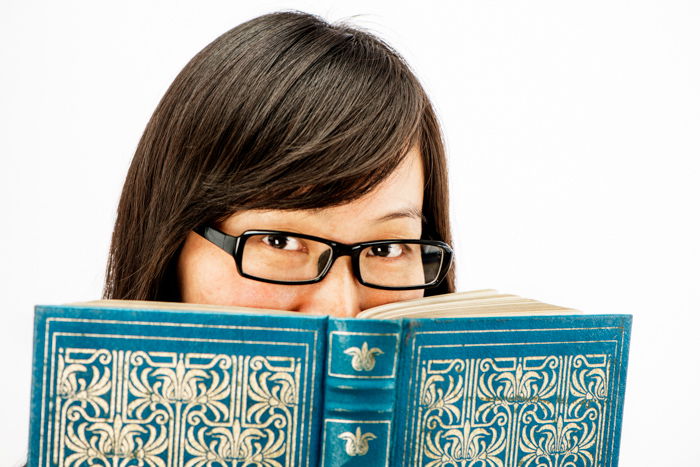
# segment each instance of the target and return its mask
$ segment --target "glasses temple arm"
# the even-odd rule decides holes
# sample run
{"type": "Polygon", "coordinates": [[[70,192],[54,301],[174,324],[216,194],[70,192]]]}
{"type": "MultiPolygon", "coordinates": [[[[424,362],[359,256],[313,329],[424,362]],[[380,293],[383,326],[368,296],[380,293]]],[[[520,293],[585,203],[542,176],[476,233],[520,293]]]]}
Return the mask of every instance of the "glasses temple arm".
{"type": "Polygon", "coordinates": [[[212,227],[206,226],[195,228],[194,231],[215,245],[232,255],[235,253],[240,237],[228,235],[212,227]]]}

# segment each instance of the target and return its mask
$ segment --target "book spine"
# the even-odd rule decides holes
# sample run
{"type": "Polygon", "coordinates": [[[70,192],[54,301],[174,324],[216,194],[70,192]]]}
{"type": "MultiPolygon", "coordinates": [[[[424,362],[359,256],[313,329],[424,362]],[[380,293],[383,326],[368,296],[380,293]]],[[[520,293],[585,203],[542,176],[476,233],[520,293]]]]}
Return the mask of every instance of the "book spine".
{"type": "Polygon", "coordinates": [[[327,353],[324,394],[324,414],[321,465],[331,467],[343,465],[388,466],[389,460],[396,394],[396,386],[401,325],[398,321],[388,321],[330,318],[328,324],[327,353]]]}

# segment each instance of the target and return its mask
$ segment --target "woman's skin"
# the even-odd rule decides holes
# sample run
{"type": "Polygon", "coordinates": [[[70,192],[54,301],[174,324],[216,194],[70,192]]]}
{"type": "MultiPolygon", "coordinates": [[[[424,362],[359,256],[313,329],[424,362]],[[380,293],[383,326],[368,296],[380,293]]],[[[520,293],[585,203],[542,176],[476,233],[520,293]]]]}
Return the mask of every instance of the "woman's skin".
{"type": "MultiPolygon", "coordinates": [[[[241,277],[237,271],[233,257],[194,232],[189,232],[178,261],[178,278],[183,302],[193,303],[242,306],[295,311],[310,314],[327,314],[340,317],[353,317],[362,310],[387,303],[423,297],[423,290],[391,291],[369,288],[358,283],[354,276],[349,256],[338,258],[325,278],[318,283],[303,285],[288,285],[270,284],[241,277]]],[[[382,239],[420,239],[422,231],[422,212],[424,181],[420,151],[414,147],[393,174],[373,191],[361,198],[343,205],[324,209],[288,211],[276,210],[249,210],[235,213],[218,226],[224,233],[238,236],[247,230],[278,230],[308,234],[347,244],[382,239]]]]}

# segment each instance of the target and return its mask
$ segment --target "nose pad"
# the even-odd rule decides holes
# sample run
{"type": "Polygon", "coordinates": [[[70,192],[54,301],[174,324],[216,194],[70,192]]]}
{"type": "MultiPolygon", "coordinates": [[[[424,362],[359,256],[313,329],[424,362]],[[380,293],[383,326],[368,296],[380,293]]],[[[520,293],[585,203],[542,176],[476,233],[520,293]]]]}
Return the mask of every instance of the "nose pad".
{"type": "MultiPolygon", "coordinates": [[[[299,311],[311,314],[322,315],[330,315],[338,317],[353,317],[361,310],[359,284],[354,277],[350,257],[342,257],[337,259],[323,280],[313,285],[304,296],[302,305],[299,311]]],[[[327,263],[327,258],[322,267],[327,263]]],[[[319,267],[322,261],[319,260],[319,267]]]]}

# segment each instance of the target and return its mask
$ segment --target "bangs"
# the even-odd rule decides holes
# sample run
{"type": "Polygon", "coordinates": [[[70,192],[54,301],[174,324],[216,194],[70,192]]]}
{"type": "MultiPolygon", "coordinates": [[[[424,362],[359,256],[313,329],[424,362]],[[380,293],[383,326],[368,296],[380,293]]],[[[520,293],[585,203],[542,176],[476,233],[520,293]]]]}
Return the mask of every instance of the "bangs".
{"type": "Polygon", "coordinates": [[[217,122],[208,122],[210,128],[223,125],[209,157],[220,170],[207,169],[207,197],[221,200],[231,212],[242,209],[313,209],[348,203],[370,192],[396,169],[412,146],[419,143],[421,122],[427,101],[424,91],[402,58],[386,44],[370,34],[343,26],[331,26],[314,16],[301,21],[295,18],[299,24],[265,38],[265,46],[257,48],[236,80],[223,84],[223,93],[235,106],[227,106],[217,122]],[[247,84],[247,93],[243,97],[239,87],[243,83],[258,83],[256,89],[247,84]]]}

